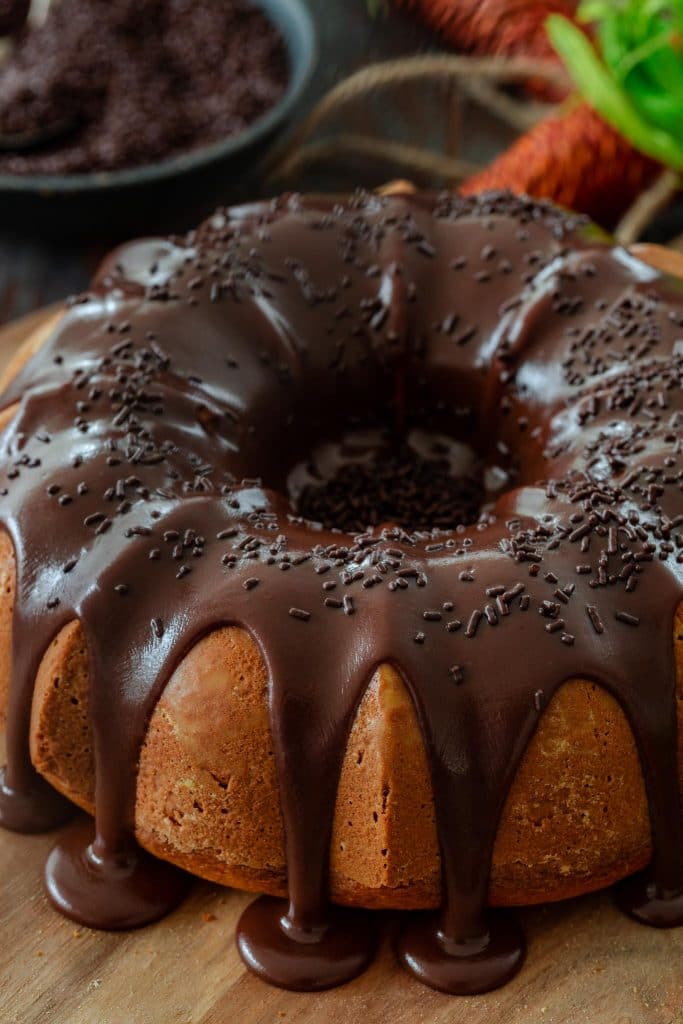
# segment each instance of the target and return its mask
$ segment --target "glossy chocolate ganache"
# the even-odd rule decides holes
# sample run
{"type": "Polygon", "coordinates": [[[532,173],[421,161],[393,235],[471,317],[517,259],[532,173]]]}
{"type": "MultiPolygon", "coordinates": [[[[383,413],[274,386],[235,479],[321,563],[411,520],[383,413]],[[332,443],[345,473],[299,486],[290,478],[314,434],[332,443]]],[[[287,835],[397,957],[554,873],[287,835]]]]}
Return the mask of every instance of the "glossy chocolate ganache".
{"type": "Polygon", "coordinates": [[[185,239],[139,241],[115,251],[57,329],[7,388],[1,404],[15,409],[4,435],[0,517],[15,547],[17,566],[7,764],[0,801],[0,818],[7,827],[27,831],[56,826],[69,808],[32,768],[28,739],[33,684],[42,655],[59,630],[77,618],[86,636],[96,782],[94,826],[64,833],[46,864],[47,893],[63,912],[95,928],[133,927],[175,906],[186,876],[141,852],[132,837],[137,762],[152,710],[175,666],[195,642],[219,625],[240,625],[253,636],[268,666],[269,717],[285,827],[289,902],[262,896],[245,911],[238,928],[238,945],[249,968],[276,984],[305,990],[339,984],[361,971],[373,955],[373,929],[363,912],[332,907],[328,899],[328,861],[336,788],[349,730],[374,669],[386,661],[397,668],[413,700],[428,753],[442,862],[444,902],[441,911],[403,919],[397,950],[404,967],[428,984],[452,993],[481,992],[506,982],[522,965],[525,939],[512,916],[486,906],[492,850],[501,808],[544,708],[564,681],[577,676],[599,683],[620,702],[636,739],[649,806],[654,854],[651,868],[621,884],[618,900],[628,913],[653,926],[683,924],[683,824],[678,780],[673,623],[683,584],[683,289],[613,244],[583,219],[544,203],[493,193],[476,198],[355,196],[342,201],[291,196],[218,213],[185,239]],[[353,485],[348,450],[375,431],[384,439],[369,452],[378,468],[378,516],[363,497],[373,473],[353,485]],[[467,472],[448,472],[450,455],[467,447],[467,472]],[[430,489],[428,460],[437,459],[444,489],[430,489]],[[490,476],[507,484],[496,497],[490,476]],[[452,520],[442,494],[454,500],[452,520]]]}

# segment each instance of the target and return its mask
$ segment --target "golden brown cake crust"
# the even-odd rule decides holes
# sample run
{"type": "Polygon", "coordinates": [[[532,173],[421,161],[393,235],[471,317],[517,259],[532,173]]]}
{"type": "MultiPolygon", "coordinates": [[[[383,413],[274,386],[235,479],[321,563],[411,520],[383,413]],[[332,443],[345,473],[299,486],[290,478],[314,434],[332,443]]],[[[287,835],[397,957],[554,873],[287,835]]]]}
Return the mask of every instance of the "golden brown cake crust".
{"type": "MultiPolygon", "coordinates": [[[[206,636],[178,665],[152,715],[139,769],[136,811],[136,837],[149,851],[218,883],[279,894],[286,890],[283,829],[268,721],[266,670],[256,644],[245,631],[228,626],[206,636]]],[[[574,680],[561,688],[541,719],[503,808],[493,859],[490,898],[494,904],[520,904],[563,898],[606,885],[644,865],[651,856],[647,804],[634,740],[622,712],[612,697],[589,681],[574,680]]],[[[339,784],[330,862],[332,896],[338,902],[368,906],[409,908],[438,905],[440,897],[440,865],[426,754],[410,699],[395,669],[384,664],[371,680],[350,735],[339,784]]],[[[94,775],[88,720],[87,654],[81,628],[75,621],[63,630],[46,651],[37,677],[31,727],[31,754],[37,768],[54,786],[89,812],[93,811],[94,775]]],[[[14,587],[13,552],[6,536],[0,542],[0,574],[9,597],[14,587]]],[[[0,632],[8,636],[12,600],[2,602],[0,632]]],[[[676,638],[681,704],[683,709],[681,641],[676,638]]],[[[675,637],[683,633],[683,619],[678,611],[675,637]]]]}
{"type": "MultiPolygon", "coordinates": [[[[268,722],[266,670],[255,643],[243,630],[228,626],[205,637],[178,666],[152,716],[139,768],[136,813],[136,837],[150,851],[218,883],[280,894],[285,892],[284,837],[268,722]]],[[[575,680],[562,687],[551,702],[526,753],[503,810],[494,853],[490,897],[494,904],[517,904],[559,899],[604,886],[646,864],[650,855],[647,806],[635,744],[623,714],[612,697],[591,682],[575,680]]],[[[395,669],[382,665],[371,681],[350,734],[339,786],[330,861],[332,895],[339,902],[368,906],[406,908],[438,905],[440,884],[439,857],[426,756],[409,696],[395,669]]],[[[32,717],[32,757],[40,772],[62,792],[92,813],[93,772],[87,720],[87,657],[80,627],[72,622],[47,650],[39,671],[32,717]]]]}

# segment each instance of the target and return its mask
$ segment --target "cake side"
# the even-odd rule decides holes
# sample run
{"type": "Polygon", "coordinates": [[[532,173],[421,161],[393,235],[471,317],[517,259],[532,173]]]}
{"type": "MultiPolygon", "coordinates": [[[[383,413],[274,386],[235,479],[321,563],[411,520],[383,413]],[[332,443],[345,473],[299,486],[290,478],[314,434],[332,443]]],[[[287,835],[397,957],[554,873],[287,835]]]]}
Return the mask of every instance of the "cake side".
{"type": "MultiPolygon", "coordinates": [[[[268,722],[266,669],[254,641],[241,629],[224,627],[203,639],[179,664],[158,703],[150,723],[138,773],[136,832],[141,844],[158,855],[219,883],[276,893],[285,892],[284,837],[268,722]]],[[[502,813],[493,859],[490,898],[496,904],[528,903],[567,897],[606,885],[644,865],[651,856],[647,807],[635,744],[623,713],[612,697],[591,682],[575,680],[562,687],[545,712],[524,757],[502,813]]],[[[371,681],[350,734],[340,779],[330,857],[331,890],[336,901],[369,906],[421,907],[439,904],[439,853],[426,757],[414,710],[402,681],[392,666],[382,666],[371,681]]],[[[79,625],[73,622],[60,633],[44,656],[36,683],[31,730],[32,759],[40,772],[62,792],[92,814],[94,785],[89,723],[87,653],[79,625]]],[[[0,636],[9,637],[14,577],[12,548],[5,535],[1,543],[0,577],[7,581],[0,611],[0,636]]],[[[679,688],[679,709],[683,709],[683,619],[679,610],[675,625],[679,688]]],[[[1,650],[7,660],[7,638],[1,650]]]]}
{"type": "MultiPolygon", "coordinates": [[[[180,663],[156,706],[142,752],[137,784],[136,835],[149,851],[220,884],[281,894],[286,890],[283,828],[268,720],[266,670],[255,643],[243,630],[228,626],[205,637],[180,663]]],[[[492,867],[490,901],[495,904],[521,904],[560,899],[605,886],[643,866],[651,855],[646,799],[635,744],[622,711],[611,696],[589,681],[573,680],[560,689],[542,717],[511,788],[500,820],[492,867]]],[[[340,778],[330,856],[330,885],[335,901],[372,907],[425,907],[439,904],[440,867],[432,798],[425,752],[412,704],[402,681],[392,666],[382,666],[371,681],[351,731],[340,778]]],[[[57,788],[92,814],[93,784],[91,749],[87,726],[87,655],[77,623],[64,630],[46,653],[38,676],[32,723],[32,756],[38,770],[57,788]]],[[[683,707],[683,644],[678,640],[679,707],[683,707]]],[[[676,620],[677,636],[683,633],[683,617],[676,620]]]]}

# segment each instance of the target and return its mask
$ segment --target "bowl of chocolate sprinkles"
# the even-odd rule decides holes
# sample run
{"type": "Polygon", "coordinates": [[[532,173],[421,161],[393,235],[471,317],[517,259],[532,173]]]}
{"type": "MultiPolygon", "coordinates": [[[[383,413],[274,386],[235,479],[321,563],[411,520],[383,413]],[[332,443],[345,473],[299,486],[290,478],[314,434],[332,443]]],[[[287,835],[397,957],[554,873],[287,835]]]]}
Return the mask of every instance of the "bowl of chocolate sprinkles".
{"type": "Polygon", "coordinates": [[[0,63],[0,212],[4,226],[28,233],[67,232],[72,235],[184,228],[200,214],[239,194],[240,183],[255,167],[300,100],[315,63],[316,47],[314,27],[303,0],[52,0],[44,19],[23,21],[29,6],[21,0],[3,0],[7,16],[0,19],[0,30],[12,40],[9,52],[0,63]]]}

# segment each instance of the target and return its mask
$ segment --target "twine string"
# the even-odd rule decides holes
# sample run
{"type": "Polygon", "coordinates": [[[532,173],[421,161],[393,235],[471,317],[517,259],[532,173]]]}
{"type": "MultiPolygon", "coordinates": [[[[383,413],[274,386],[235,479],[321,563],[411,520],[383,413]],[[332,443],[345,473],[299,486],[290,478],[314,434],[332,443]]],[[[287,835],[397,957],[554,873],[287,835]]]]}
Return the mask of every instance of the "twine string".
{"type": "Polygon", "coordinates": [[[670,203],[683,186],[683,181],[679,173],[671,169],[664,169],[651,186],[639,195],[623,216],[615,230],[615,237],[621,244],[628,246],[634,243],[641,237],[652,222],[670,203]]]}
{"type": "Polygon", "coordinates": [[[455,181],[461,181],[480,170],[480,165],[400,142],[360,134],[344,133],[336,136],[332,139],[311,143],[287,153],[270,177],[291,177],[305,165],[343,156],[362,156],[384,160],[413,172],[434,175],[455,181]]]}
{"type": "Polygon", "coordinates": [[[478,168],[453,157],[386,139],[346,133],[322,142],[307,144],[307,140],[324,124],[349,104],[363,99],[375,91],[423,80],[441,79],[447,82],[453,80],[476,101],[517,130],[528,127],[546,113],[548,108],[539,104],[523,104],[500,92],[495,86],[540,79],[563,89],[568,89],[567,75],[555,61],[520,57],[478,57],[450,54],[428,54],[375,63],[359,70],[336,85],[320,100],[289,141],[285,150],[278,152],[266,168],[267,180],[284,177],[308,163],[348,153],[350,142],[356,141],[364,155],[380,159],[394,160],[408,169],[459,180],[478,168]]]}

